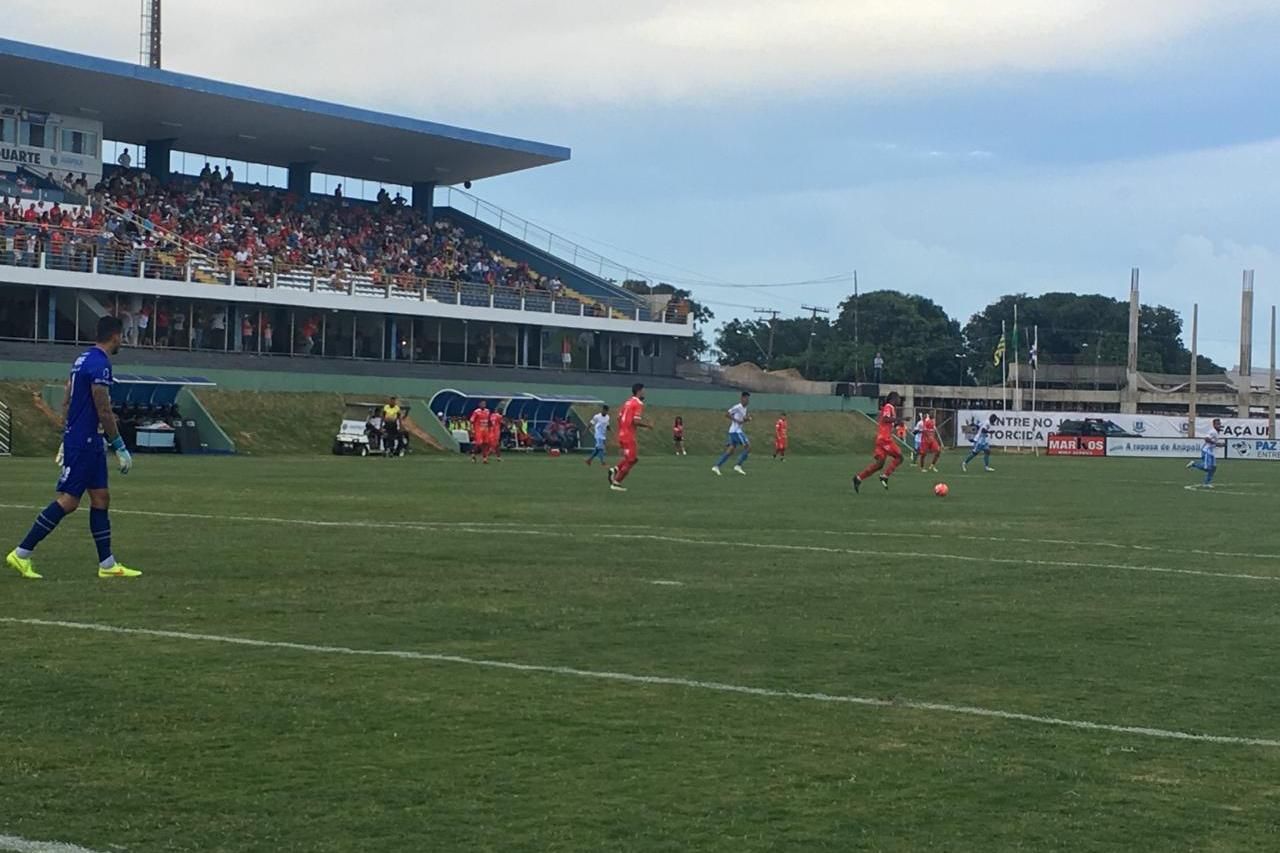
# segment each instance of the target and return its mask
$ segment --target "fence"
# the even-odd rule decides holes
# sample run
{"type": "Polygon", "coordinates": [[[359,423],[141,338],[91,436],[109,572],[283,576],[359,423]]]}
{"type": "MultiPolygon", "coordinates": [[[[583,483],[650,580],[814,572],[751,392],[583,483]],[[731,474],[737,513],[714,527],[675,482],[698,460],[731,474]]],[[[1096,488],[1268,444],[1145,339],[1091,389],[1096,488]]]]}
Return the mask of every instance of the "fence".
{"type": "Polygon", "coordinates": [[[12,452],[12,421],[11,412],[8,406],[4,402],[0,401],[0,456],[9,456],[12,452]]]}

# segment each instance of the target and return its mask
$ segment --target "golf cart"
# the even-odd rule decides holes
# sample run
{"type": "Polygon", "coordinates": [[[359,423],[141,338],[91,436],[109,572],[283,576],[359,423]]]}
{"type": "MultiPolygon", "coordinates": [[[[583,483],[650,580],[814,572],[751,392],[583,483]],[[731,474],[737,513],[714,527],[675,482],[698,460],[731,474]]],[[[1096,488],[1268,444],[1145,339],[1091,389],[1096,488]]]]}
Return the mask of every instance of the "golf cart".
{"type": "MultiPolygon", "coordinates": [[[[334,455],[350,455],[367,456],[371,453],[384,454],[384,449],[382,445],[383,433],[381,426],[382,403],[357,401],[353,402],[345,402],[343,417],[333,443],[332,451],[334,455]]],[[[395,455],[403,456],[406,451],[407,441],[402,437],[400,446],[395,449],[395,455]]],[[[407,416],[410,407],[401,404],[401,416],[407,416]]]]}

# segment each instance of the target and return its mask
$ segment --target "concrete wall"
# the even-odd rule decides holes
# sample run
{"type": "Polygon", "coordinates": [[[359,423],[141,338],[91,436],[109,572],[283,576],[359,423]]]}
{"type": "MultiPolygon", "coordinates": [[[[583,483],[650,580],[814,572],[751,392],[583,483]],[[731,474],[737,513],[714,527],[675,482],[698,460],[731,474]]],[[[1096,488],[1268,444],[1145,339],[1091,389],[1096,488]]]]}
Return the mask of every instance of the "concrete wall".
{"type": "MultiPolygon", "coordinates": [[[[508,381],[409,377],[405,376],[369,376],[261,370],[194,369],[149,363],[144,366],[131,366],[126,352],[115,360],[116,373],[136,372],[157,375],[201,375],[229,390],[249,390],[269,392],[322,392],[371,395],[397,394],[402,397],[429,400],[439,389],[450,388],[477,393],[525,392],[537,394],[597,397],[612,404],[619,404],[629,395],[632,376],[620,376],[617,384],[526,382],[513,378],[508,381]]],[[[761,393],[753,395],[753,405],[760,409],[798,411],[875,411],[875,402],[866,398],[761,393]]],[[[731,389],[672,388],[654,387],[646,392],[649,402],[668,408],[726,409],[737,401],[737,393],[731,389]]],[[[0,379],[61,381],[67,372],[68,365],[61,362],[7,361],[0,363],[0,379]]]]}

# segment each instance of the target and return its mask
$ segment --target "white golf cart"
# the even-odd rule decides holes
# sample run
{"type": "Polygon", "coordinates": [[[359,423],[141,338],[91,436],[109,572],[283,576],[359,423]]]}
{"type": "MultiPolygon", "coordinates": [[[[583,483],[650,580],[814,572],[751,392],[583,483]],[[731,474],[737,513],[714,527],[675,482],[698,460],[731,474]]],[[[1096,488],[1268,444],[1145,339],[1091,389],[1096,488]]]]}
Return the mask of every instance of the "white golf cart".
{"type": "MultiPolygon", "coordinates": [[[[379,403],[359,401],[349,401],[344,404],[344,412],[332,449],[333,455],[355,455],[363,457],[373,454],[385,454],[382,444],[382,431],[371,429],[371,420],[376,419],[373,423],[380,424],[383,404],[379,403]]],[[[396,455],[404,456],[407,441],[403,441],[396,451],[396,455]]],[[[401,405],[401,415],[408,415],[409,406],[401,405]]]]}

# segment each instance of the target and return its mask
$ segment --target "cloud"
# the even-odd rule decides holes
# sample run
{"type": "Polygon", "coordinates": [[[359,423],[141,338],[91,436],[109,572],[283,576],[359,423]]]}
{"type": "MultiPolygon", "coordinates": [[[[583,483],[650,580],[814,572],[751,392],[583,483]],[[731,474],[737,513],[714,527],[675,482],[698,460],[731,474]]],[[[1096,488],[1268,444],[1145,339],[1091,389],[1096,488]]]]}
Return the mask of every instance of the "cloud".
{"type": "MultiPolygon", "coordinates": [[[[1091,70],[1141,61],[1207,26],[1280,15],[1272,0],[1034,0],[709,0],[658,0],[633,4],[618,0],[470,0],[465,3],[423,3],[413,0],[277,0],[223,0],[218,5],[178,4],[165,7],[165,64],[179,70],[323,97],[417,107],[490,106],[529,101],[546,104],[703,99],[724,95],[806,94],[832,86],[886,87],[1020,71],[1091,70]]],[[[6,0],[9,36],[124,58],[135,59],[137,18],[135,0],[85,4],[86,11],[49,17],[38,0],[6,0]]]]}

